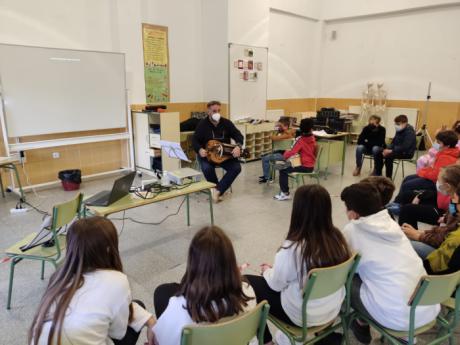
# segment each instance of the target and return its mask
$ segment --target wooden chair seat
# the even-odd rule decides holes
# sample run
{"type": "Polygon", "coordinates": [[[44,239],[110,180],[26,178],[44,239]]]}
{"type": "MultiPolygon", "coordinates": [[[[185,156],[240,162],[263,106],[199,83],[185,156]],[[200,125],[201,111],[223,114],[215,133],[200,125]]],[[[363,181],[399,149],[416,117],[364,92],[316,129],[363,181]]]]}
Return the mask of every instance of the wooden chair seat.
{"type": "MultiPolygon", "coordinates": [[[[270,321],[278,327],[278,328],[281,327],[288,332],[292,337],[297,338],[301,338],[302,336],[302,327],[297,327],[290,324],[286,323],[271,315],[269,317],[270,321]]],[[[321,332],[322,331],[326,329],[330,326],[336,321],[334,320],[330,322],[323,325],[310,327],[308,329],[308,336],[311,336],[321,332]]]]}
{"type": "MultiPolygon", "coordinates": [[[[406,331],[397,331],[383,327],[382,327],[387,333],[395,337],[399,338],[403,338],[408,336],[410,332],[406,331]]],[[[433,328],[436,324],[436,320],[433,321],[421,327],[415,329],[414,334],[414,335],[418,335],[423,333],[433,328]]]]}

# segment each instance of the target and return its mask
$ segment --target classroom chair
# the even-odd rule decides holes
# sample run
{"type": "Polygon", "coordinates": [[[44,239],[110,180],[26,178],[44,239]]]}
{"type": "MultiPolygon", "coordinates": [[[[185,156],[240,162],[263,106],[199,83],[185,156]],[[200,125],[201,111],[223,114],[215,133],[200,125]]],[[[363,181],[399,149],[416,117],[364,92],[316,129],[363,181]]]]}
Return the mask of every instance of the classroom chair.
{"type": "Polygon", "coordinates": [[[422,136],[416,136],[416,149],[413,157],[408,159],[394,159],[393,164],[396,165],[396,169],[394,171],[392,179],[395,180],[396,177],[399,169],[400,164],[401,165],[402,171],[402,177],[404,180],[405,174],[404,167],[404,163],[411,163],[416,164],[417,161],[419,157],[419,146],[421,142],[422,138],[422,136]]]}
{"type": "Polygon", "coordinates": [[[269,309],[269,305],[266,301],[262,301],[252,310],[235,317],[229,318],[225,318],[222,322],[218,322],[213,324],[191,325],[183,328],[181,340],[181,345],[247,345],[257,335],[259,345],[263,345],[263,336],[269,309]]]}
{"type": "MultiPolygon", "coordinates": [[[[276,151],[283,151],[290,150],[292,147],[294,143],[295,139],[286,139],[284,140],[272,141],[272,153],[276,151]]],[[[274,181],[276,177],[276,162],[272,161],[270,163],[270,179],[274,181]]]]}
{"type": "Polygon", "coordinates": [[[0,186],[1,192],[3,197],[5,197],[5,192],[2,179],[2,169],[11,171],[13,172],[16,179],[20,195],[20,201],[23,202],[25,201],[25,195],[22,186],[17,167],[16,168],[15,160],[14,160],[10,158],[3,158],[5,159],[0,159],[0,186]]]}
{"type": "Polygon", "coordinates": [[[440,329],[435,339],[426,344],[428,345],[439,344],[448,339],[450,344],[454,344],[454,329],[459,325],[460,307],[460,271],[449,275],[426,276],[422,277],[413,294],[408,303],[410,307],[409,329],[407,332],[401,331],[397,331],[383,327],[374,320],[367,317],[356,311],[352,315],[351,319],[359,318],[369,323],[381,336],[381,341],[387,339],[391,344],[398,345],[406,344],[411,345],[415,344],[415,337],[431,329],[437,324],[440,329]],[[425,306],[441,304],[448,310],[447,316],[441,316],[442,312],[438,315],[437,319],[430,323],[419,328],[415,328],[415,311],[418,306],[425,306]],[[450,297],[455,293],[455,299],[450,297]],[[401,340],[407,337],[407,340],[401,340]]]}
{"type": "Polygon", "coordinates": [[[308,279],[303,291],[302,316],[302,327],[295,327],[282,321],[271,315],[268,318],[271,323],[287,336],[292,345],[296,345],[296,343],[307,344],[313,344],[319,341],[336,330],[342,328],[346,344],[349,344],[349,335],[348,326],[350,322],[351,310],[351,297],[350,293],[353,278],[360,259],[359,254],[354,254],[350,259],[336,266],[314,269],[309,272],[308,279]],[[334,325],[334,320],[322,326],[307,327],[307,305],[310,300],[322,298],[326,297],[336,292],[343,287],[347,288],[345,301],[339,316],[341,322],[334,325]]]}
{"type": "Polygon", "coordinates": [[[297,187],[301,186],[301,181],[303,186],[305,183],[304,177],[316,178],[317,184],[320,184],[320,161],[323,148],[322,146],[318,146],[317,152],[316,153],[316,157],[315,166],[312,172],[308,173],[295,172],[288,174],[288,177],[292,179],[296,182],[297,187]]]}
{"type": "Polygon", "coordinates": [[[78,216],[80,211],[83,196],[80,192],[72,200],[53,206],[51,226],[49,230],[52,234],[51,240],[52,245],[48,247],[41,245],[30,249],[23,252],[20,248],[29,243],[34,239],[37,233],[32,233],[6,250],[5,253],[10,258],[11,262],[10,266],[9,283],[7,302],[7,309],[11,309],[11,301],[14,275],[15,265],[24,260],[34,260],[41,261],[41,279],[44,279],[45,262],[50,262],[56,269],[58,261],[61,257],[66,244],[66,236],[58,233],[59,229],[65,226],[78,216]]]}

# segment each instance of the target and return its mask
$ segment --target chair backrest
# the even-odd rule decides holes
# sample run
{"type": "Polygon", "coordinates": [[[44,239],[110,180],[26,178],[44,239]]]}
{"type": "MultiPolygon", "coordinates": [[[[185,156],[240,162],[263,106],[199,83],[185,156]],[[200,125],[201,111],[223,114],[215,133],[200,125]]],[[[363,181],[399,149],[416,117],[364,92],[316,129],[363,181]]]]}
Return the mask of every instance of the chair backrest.
{"type": "Polygon", "coordinates": [[[316,154],[314,170],[315,172],[319,172],[320,170],[320,164],[321,156],[323,151],[323,147],[319,145],[317,147],[316,154]]]}
{"type": "Polygon", "coordinates": [[[450,298],[460,283],[460,271],[451,274],[441,275],[435,275],[425,276],[421,278],[409,302],[409,305],[421,305],[423,306],[439,304],[450,298]]]}
{"type": "Polygon", "coordinates": [[[353,254],[348,260],[338,265],[329,267],[313,269],[309,272],[307,282],[304,288],[304,296],[309,298],[308,300],[322,298],[331,295],[340,289],[345,286],[351,270],[352,269],[357,258],[357,254],[353,254]]]}
{"type": "Polygon", "coordinates": [[[266,301],[262,301],[255,308],[236,317],[212,324],[204,325],[193,325],[184,327],[182,332],[181,345],[245,345],[249,343],[251,339],[257,335],[259,339],[259,343],[263,345],[263,332],[265,328],[269,307],[266,301]]]}
{"type": "Polygon", "coordinates": [[[83,194],[78,193],[74,198],[68,201],[61,204],[58,204],[53,207],[53,214],[52,229],[55,230],[69,223],[79,214],[83,198],[83,194]]]}
{"type": "Polygon", "coordinates": [[[289,150],[291,149],[294,142],[294,139],[286,139],[282,140],[272,141],[272,149],[273,151],[280,150],[289,150]]]}

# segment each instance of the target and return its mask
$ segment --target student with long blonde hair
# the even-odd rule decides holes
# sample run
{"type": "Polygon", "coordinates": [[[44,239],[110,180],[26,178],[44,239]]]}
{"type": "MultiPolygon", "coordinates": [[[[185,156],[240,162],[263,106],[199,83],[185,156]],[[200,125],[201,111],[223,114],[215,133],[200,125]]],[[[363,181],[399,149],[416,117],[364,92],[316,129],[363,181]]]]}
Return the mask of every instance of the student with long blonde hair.
{"type": "MultiPolygon", "coordinates": [[[[52,276],[29,331],[28,343],[32,345],[74,345],[79,344],[92,345],[101,344],[132,345],[136,344],[140,331],[144,325],[153,326],[155,321],[151,315],[137,303],[132,301],[128,280],[123,270],[118,248],[118,235],[115,227],[110,220],[100,217],[94,217],[78,220],[72,224],[67,233],[67,252],[63,263],[52,276]]],[[[149,332],[149,343],[153,345],[153,334],[149,332]]]]}

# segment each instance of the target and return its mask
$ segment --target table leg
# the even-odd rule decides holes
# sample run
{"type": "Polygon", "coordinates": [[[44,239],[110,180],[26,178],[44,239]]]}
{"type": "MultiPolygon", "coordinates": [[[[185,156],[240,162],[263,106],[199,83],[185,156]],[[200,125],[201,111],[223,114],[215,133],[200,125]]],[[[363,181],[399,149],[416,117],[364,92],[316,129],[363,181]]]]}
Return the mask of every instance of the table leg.
{"type": "Polygon", "coordinates": [[[24,202],[25,202],[25,198],[22,186],[19,175],[18,171],[15,165],[13,164],[12,163],[12,168],[14,171],[18,185],[21,197],[21,201],[24,202]]]}
{"type": "Polygon", "coordinates": [[[341,174],[343,177],[344,173],[345,164],[346,156],[346,148],[348,140],[347,141],[347,136],[344,136],[343,139],[343,144],[342,161],[342,167],[341,174]]]}
{"type": "Polygon", "coordinates": [[[186,197],[186,206],[187,212],[186,210],[187,214],[187,226],[190,226],[190,209],[189,194],[187,194],[186,197]]]}
{"type": "Polygon", "coordinates": [[[212,198],[211,189],[208,189],[209,201],[210,211],[211,225],[214,225],[214,221],[213,208],[213,202],[212,198]]]}

